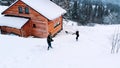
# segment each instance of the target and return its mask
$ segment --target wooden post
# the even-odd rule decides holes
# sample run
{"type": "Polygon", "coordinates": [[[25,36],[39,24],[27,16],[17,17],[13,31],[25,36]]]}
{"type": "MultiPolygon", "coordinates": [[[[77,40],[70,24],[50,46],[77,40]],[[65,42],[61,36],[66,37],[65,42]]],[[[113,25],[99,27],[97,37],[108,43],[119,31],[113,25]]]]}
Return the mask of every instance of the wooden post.
{"type": "Polygon", "coordinates": [[[24,34],[21,28],[20,31],[20,36],[23,37],[24,37],[24,34]]]}

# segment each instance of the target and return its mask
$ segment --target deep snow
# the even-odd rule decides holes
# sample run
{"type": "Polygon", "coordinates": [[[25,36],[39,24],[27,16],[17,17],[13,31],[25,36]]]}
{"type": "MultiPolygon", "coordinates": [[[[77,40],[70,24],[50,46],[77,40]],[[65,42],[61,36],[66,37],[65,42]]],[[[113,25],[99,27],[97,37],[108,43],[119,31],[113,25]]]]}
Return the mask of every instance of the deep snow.
{"type": "Polygon", "coordinates": [[[30,38],[24,38],[16,36],[6,35],[0,35],[0,56],[0,68],[120,68],[119,64],[120,62],[119,56],[120,57],[119,53],[117,54],[111,54],[112,39],[114,32],[115,28],[119,26],[115,25],[108,26],[102,25],[97,25],[93,27],[83,26],[77,26],[73,24],[73,27],[69,22],[69,26],[68,24],[64,22],[64,30],[60,32],[57,36],[53,38],[54,40],[53,44],[52,42],[53,49],[49,49],[51,50],[47,51],[47,45],[46,38],[43,39],[37,38],[28,37],[30,38]],[[74,30],[78,30],[80,31],[80,35],[79,40],[80,41],[76,42],[75,37],[76,36],[71,34],[72,33],[76,31],[74,30]],[[66,30],[70,32],[70,34],[65,33],[66,30]]]}
{"type": "Polygon", "coordinates": [[[47,45],[46,38],[41,38],[43,39],[37,38],[31,38],[33,37],[25,38],[13,35],[4,35],[0,34],[0,68],[120,68],[120,53],[111,54],[112,41],[114,33],[114,32],[116,29],[116,28],[120,27],[119,25],[98,25],[98,24],[92,27],[88,26],[77,26],[76,23],[70,22],[72,21],[66,22],[64,20],[64,25],[63,30],[59,33],[58,33],[56,37],[53,38],[54,40],[53,44],[52,42],[53,49],[49,49],[51,50],[47,51],[47,45]],[[71,34],[78,30],[80,31],[80,35],[79,40],[80,41],[76,42],[75,37],[76,36],[71,34]],[[65,31],[69,31],[69,34],[66,34],[65,31]]]}

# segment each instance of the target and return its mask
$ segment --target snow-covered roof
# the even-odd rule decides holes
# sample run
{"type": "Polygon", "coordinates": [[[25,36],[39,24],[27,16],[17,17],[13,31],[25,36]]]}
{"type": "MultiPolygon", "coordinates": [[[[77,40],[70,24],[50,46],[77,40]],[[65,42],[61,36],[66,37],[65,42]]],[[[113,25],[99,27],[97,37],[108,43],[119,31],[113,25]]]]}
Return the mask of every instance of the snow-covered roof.
{"type": "Polygon", "coordinates": [[[50,20],[52,20],[64,14],[65,12],[66,14],[66,11],[51,1],[49,0],[20,0],[22,1],[37,11],[44,16],[50,20]]]}
{"type": "Polygon", "coordinates": [[[0,16],[3,16],[1,14],[4,10],[8,8],[8,6],[0,6],[0,16]]]}
{"type": "Polygon", "coordinates": [[[0,17],[1,22],[0,20],[0,26],[7,26],[19,29],[21,29],[21,27],[30,19],[23,18],[13,17],[9,17],[4,16],[0,17]]]}

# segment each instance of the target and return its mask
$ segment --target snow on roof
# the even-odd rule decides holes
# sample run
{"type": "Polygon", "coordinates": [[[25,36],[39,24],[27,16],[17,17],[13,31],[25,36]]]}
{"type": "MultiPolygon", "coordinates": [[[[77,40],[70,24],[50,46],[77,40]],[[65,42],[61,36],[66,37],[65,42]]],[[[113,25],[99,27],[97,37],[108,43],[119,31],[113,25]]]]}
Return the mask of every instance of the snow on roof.
{"type": "Polygon", "coordinates": [[[66,11],[54,3],[49,0],[20,0],[22,1],[37,11],[44,16],[50,20],[52,20],[64,14],[65,12],[66,14],[66,11]]]}
{"type": "Polygon", "coordinates": [[[4,10],[8,8],[7,6],[0,6],[0,16],[3,16],[1,14],[4,10]]]}
{"type": "Polygon", "coordinates": [[[23,18],[11,17],[1,16],[3,17],[0,17],[1,22],[0,20],[0,26],[6,26],[16,28],[21,29],[21,27],[30,19],[23,18]]]}

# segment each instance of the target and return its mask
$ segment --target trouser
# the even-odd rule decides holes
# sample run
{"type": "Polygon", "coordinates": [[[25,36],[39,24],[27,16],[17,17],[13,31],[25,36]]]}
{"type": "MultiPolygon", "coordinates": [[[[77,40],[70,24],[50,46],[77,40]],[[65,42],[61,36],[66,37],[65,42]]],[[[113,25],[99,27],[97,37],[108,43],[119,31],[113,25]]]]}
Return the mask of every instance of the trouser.
{"type": "Polygon", "coordinates": [[[76,41],[78,41],[78,37],[80,36],[76,36],[76,41]]]}
{"type": "Polygon", "coordinates": [[[51,43],[52,42],[48,42],[48,46],[47,50],[49,50],[49,48],[52,48],[51,43]]]}

